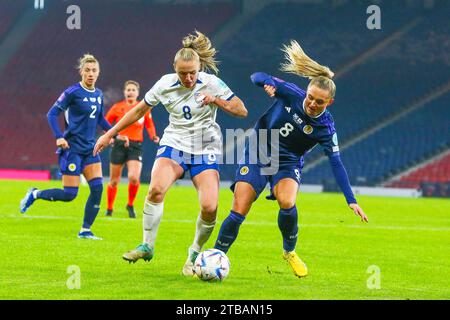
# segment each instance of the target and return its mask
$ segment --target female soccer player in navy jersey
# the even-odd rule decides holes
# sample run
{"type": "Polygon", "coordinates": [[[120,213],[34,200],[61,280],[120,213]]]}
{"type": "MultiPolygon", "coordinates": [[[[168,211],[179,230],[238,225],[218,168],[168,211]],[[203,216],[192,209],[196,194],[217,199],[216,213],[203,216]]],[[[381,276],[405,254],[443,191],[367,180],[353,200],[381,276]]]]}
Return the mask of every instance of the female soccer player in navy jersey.
{"type": "Polygon", "coordinates": [[[337,182],[344,194],[349,207],[364,221],[368,222],[368,218],[358,204],[352,192],[346,171],[340,159],[337,136],[332,116],[326,109],[333,101],[336,89],[332,78],[335,74],[327,67],[322,66],[307,56],[296,41],[292,41],[290,45],[285,45],[283,50],[286,54],[287,62],[282,64],[282,71],[293,73],[311,79],[306,92],[294,84],[286,82],[261,72],[252,75],[251,79],[254,84],[263,88],[268,95],[275,98],[273,104],[257,122],[253,132],[260,148],[272,151],[270,164],[260,157],[258,150],[253,150],[247,140],[243,159],[239,165],[234,183],[231,187],[234,192],[234,198],[231,212],[222,225],[214,248],[227,252],[237,236],[240,227],[251,207],[265,187],[268,182],[271,188],[271,193],[267,198],[277,201],[280,208],[278,216],[278,225],[283,238],[284,259],[287,260],[296,276],[301,277],[308,275],[307,268],[295,252],[298,230],[296,201],[304,155],[317,144],[321,145],[328,157],[337,182]],[[279,135],[279,146],[271,145],[274,129],[279,135]],[[267,134],[266,140],[259,141],[261,130],[267,134]],[[259,157],[254,162],[250,159],[255,155],[259,157]],[[272,157],[277,149],[278,159],[272,157]]]}
{"type": "MultiPolygon", "coordinates": [[[[78,237],[98,240],[102,239],[95,236],[90,229],[99,211],[103,188],[101,160],[99,156],[93,156],[93,149],[95,144],[97,125],[107,132],[111,127],[103,115],[103,94],[101,90],[95,87],[100,71],[99,64],[96,58],[89,54],[85,54],[79,61],[78,69],[81,76],[81,81],[71,86],[63,92],[47,114],[48,121],[56,139],[57,151],[60,169],[62,176],[63,189],[57,189],[39,190],[35,188],[30,189],[20,203],[20,210],[23,214],[38,199],[50,201],[59,201],[70,202],[76,198],[80,181],[81,172],[89,183],[90,194],[86,202],[83,223],[78,237]],[[63,134],[58,123],[58,116],[64,112],[66,128],[63,134]]],[[[123,139],[128,143],[127,137],[119,137],[123,139]]]]}

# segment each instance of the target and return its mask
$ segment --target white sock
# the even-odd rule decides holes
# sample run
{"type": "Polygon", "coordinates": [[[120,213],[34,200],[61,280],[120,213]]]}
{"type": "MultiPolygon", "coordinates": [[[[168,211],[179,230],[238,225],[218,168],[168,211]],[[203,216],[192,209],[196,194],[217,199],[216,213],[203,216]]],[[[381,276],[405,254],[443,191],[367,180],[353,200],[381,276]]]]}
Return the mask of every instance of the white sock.
{"type": "Polygon", "coordinates": [[[32,193],[34,199],[37,199],[37,193],[40,191],[38,190],[34,190],[32,193]]]}
{"type": "Polygon", "coordinates": [[[143,217],[143,242],[148,244],[153,248],[157,234],[158,229],[163,213],[164,202],[158,203],[152,203],[146,199],[144,204],[143,217]]]}
{"type": "Polygon", "coordinates": [[[216,221],[211,222],[207,222],[202,219],[200,215],[199,215],[197,220],[196,227],[196,231],[194,241],[191,247],[194,251],[200,252],[203,246],[208,240],[213,231],[216,221]]]}

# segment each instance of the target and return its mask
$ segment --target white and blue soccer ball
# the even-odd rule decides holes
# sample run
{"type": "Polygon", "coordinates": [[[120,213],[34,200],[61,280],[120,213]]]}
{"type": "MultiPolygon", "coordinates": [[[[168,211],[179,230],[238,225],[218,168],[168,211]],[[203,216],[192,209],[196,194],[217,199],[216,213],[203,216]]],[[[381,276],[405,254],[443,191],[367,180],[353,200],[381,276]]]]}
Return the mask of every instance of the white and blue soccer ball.
{"type": "Polygon", "coordinates": [[[228,276],[230,269],[230,262],[228,258],[224,252],[220,250],[216,249],[209,249],[200,253],[197,257],[194,264],[194,271],[198,278],[204,281],[222,281],[228,276]]]}

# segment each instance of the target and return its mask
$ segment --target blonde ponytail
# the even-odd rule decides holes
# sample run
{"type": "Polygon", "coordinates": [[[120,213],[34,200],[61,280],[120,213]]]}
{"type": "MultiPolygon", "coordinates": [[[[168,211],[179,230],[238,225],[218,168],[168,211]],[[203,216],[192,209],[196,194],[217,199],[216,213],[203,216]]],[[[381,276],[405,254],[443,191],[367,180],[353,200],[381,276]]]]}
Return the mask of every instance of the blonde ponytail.
{"type": "Polygon", "coordinates": [[[217,52],[215,48],[213,48],[210,40],[205,35],[198,31],[195,31],[196,35],[190,34],[182,39],[183,48],[179,50],[175,56],[174,60],[175,64],[179,59],[186,61],[190,61],[197,58],[200,63],[200,67],[201,71],[205,71],[209,70],[217,74],[219,71],[217,67],[218,61],[215,60],[215,56],[217,52]]]}
{"type": "Polygon", "coordinates": [[[334,97],[336,90],[335,84],[333,80],[334,74],[328,67],[321,65],[309,57],[303,50],[297,41],[291,40],[290,45],[283,45],[282,51],[285,53],[285,57],[287,61],[282,63],[280,70],[284,72],[296,74],[296,75],[309,78],[311,81],[309,85],[315,85],[322,89],[329,90],[331,97],[334,97]]]}

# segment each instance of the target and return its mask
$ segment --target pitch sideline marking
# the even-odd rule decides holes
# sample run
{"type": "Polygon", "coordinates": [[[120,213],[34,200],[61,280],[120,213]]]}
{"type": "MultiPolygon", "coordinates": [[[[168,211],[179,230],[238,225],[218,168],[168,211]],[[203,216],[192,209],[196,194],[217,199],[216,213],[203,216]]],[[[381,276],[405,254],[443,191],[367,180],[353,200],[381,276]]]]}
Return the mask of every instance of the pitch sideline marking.
{"type": "MultiPolygon", "coordinates": [[[[323,228],[346,228],[363,229],[394,230],[417,231],[450,231],[450,227],[420,227],[392,226],[372,225],[368,224],[364,225],[326,224],[304,224],[300,223],[300,227],[323,228]]],[[[61,220],[79,220],[81,217],[53,216],[41,216],[19,215],[0,215],[0,219],[38,219],[61,220]]],[[[195,223],[195,220],[181,219],[171,219],[169,220],[162,220],[161,223],[168,223],[172,222],[179,223],[195,223]]],[[[257,221],[247,221],[246,224],[249,225],[260,225],[275,226],[278,224],[276,223],[257,221]]],[[[109,217],[104,220],[113,221],[136,221],[129,218],[115,218],[109,217]]]]}

